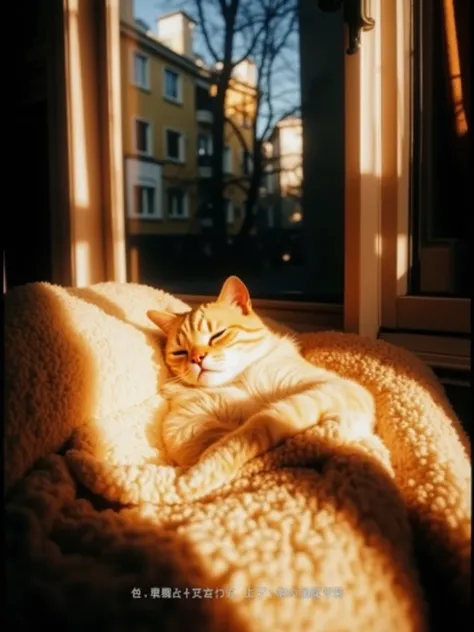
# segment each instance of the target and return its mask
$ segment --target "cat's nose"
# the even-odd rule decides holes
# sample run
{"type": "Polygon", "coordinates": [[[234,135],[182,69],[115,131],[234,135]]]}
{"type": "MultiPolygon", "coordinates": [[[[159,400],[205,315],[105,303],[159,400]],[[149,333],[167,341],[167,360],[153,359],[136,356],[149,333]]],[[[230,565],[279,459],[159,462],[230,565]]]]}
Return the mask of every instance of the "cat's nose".
{"type": "Polygon", "coordinates": [[[191,362],[200,366],[202,363],[207,354],[203,352],[197,352],[191,355],[191,362]]]}

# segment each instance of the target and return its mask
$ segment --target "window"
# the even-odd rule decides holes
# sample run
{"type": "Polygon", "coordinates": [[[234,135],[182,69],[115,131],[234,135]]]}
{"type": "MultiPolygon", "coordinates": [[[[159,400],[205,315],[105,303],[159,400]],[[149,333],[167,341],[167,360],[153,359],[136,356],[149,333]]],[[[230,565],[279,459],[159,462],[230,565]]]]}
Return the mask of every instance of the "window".
{"type": "Polygon", "coordinates": [[[139,157],[127,157],[125,161],[124,179],[125,191],[125,209],[127,218],[131,219],[150,220],[155,220],[162,219],[161,197],[162,195],[162,165],[155,161],[148,159],[145,160],[139,157]]]}
{"type": "Polygon", "coordinates": [[[179,74],[171,69],[165,68],[164,71],[164,95],[166,99],[179,103],[181,103],[182,99],[181,90],[181,78],[179,74]]]}
{"type": "Polygon", "coordinates": [[[167,193],[167,211],[169,219],[187,219],[188,213],[187,194],[182,190],[174,188],[168,188],[167,193]]]}
{"type": "Polygon", "coordinates": [[[135,143],[135,149],[138,153],[146,155],[152,155],[151,140],[151,128],[150,123],[144,120],[137,118],[134,119],[135,143]]]}
{"type": "MultiPolygon", "coordinates": [[[[342,292],[344,193],[343,104],[344,55],[339,48],[344,25],[332,21],[308,0],[301,0],[306,17],[301,16],[299,32],[292,33],[281,66],[286,65],[289,71],[278,75],[279,86],[294,99],[294,103],[282,102],[272,110],[265,105],[259,116],[259,142],[269,137],[274,126],[289,108],[308,101],[307,92],[320,76],[328,78],[323,90],[318,91],[318,104],[309,104],[307,111],[316,118],[302,124],[314,142],[304,143],[318,148],[303,158],[307,171],[312,172],[311,190],[306,191],[304,224],[277,236],[259,229],[258,217],[264,214],[258,190],[254,205],[248,204],[240,163],[233,165],[232,149],[239,151],[238,131],[245,135],[246,144],[252,143],[250,131],[243,125],[237,132],[226,125],[225,137],[228,147],[222,150],[222,158],[227,174],[224,195],[241,214],[224,227],[225,258],[230,257],[234,271],[244,277],[255,300],[277,299],[292,302],[284,311],[299,310],[294,301],[303,301],[307,310],[306,325],[311,326],[312,302],[341,303],[342,292]],[[296,255],[289,261],[283,258],[290,246],[296,255]],[[269,114],[273,115],[267,131],[262,122],[269,114]],[[314,178],[314,173],[329,174],[329,177],[314,178]],[[245,244],[245,257],[238,251],[245,244]],[[314,197],[324,202],[314,206],[314,197]],[[321,206],[327,207],[327,213],[322,213],[321,206]],[[233,239],[238,233],[243,239],[233,239]]],[[[228,265],[221,264],[212,232],[227,211],[221,205],[222,200],[212,200],[212,187],[206,198],[212,221],[220,213],[219,222],[213,221],[209,237],[204,240],[197,217],[198,192],[206,178],[197,176],[198,135],[205,124],[197,122],[195,98],[181,108],[162,108],[159,103],[166,94],[179,99],[180,83],[196,84],[198,77],[216,86],[208,68],[194,63],[194,58],[185,54],[189,49],[189,42],[177,53],[180,38],[176,38],[173,52],[163,49],[152,35],[135,29],[133,35],[149,56],[150,73],[153,66],[162,67],[173,57],[173,78],[168,72],[163,78],[163,91],[154,103],[153,94],[136,96],[129,81],[123,82],[124,67],[118,76],[106,76],[107,81],[121,81],[122,89],[121,101],[123,137],[123,154],[114,156],[114,168],[136,153],[147,151],[160,166],[164,185],[188,191],[189,221],[168,223],[168,212],[164,213],[161,223],[125,222],[127,262],[137,260],[137,266],[127,265],[129,280],[152,283],[176,293],[214,294],[219,283],[221,270],[228,265]],[[146,120],[148,126],[130,127],[134,113],[146,120]],[[181,168],[174,164],[184,158],[184,148],[194,157],[181,168]],[[179,128],[182,120],[186,120],[186,144],[179,128]],[[195,264],[191,268],[184,258],[189,254],[195,264]]],[[[253,73],[248,73],[249,83],[233,84],[227,97],[250,103],[249,110],[254,111],[257,93],[250,80],[253,73]]],[[[119,35],[122,44],[129,41],[132,29],[127,27],[126,16],[122,16],[119,35]]],[[[104,151],[97,155],[106,156],[110,146],[117,150],[119,135],[108,135],[104,151]]],[[[168,206],[167,196],[157,190],[155,204],[168,206]]],[[[113,3],[106,11],[125,10],[127,3],[113,3]]],[[[204,19],[214,23],[220,19],[220,15],[210,15],[206,8],[204,19]]],[[[340,327],[341,308],[330,308],[326,313],[335,314],[340,327]]],[[[84,34],[80,37],[90,44],[99,34],[84,34]]],[[[275,34],[288,31],[283,25],[275,25],[275,34]]],[[[116,123],[105,120],[104,124],[116,131],[116,123]]],[[[211,102],[215,108],[214,92],[210,90],[211,102]]],[[[249,19],[238,25],[244,30],[249,19]]],[[[192,29],[186,27],[186,36],[192,35],[192,29]]],[[[135,2],[135,11],[142,11],[139,4],[135,2]]],[[[141,186],[147,186],[145,182],[135,182],[141,186]]],[[[109,41],[107,51],[113,52],[109,41]]]]}
{"type": "MultiPolygon", "coordinates": [[[[243,213],[226,227],[226,256],[248,284],[258,306],[269,310],[267,299],[278,299],[279,316],[295,315],[293,322],[341,328],[343,298],[345,314],[358,312],[358,322],[345,322],[346,329],[362,331],[367,304],[374,313],[380,308],[384,328],[439,332],[450,330],[464,343],[463,335],[470,331],[470,300],[462,298],[455,272],[463,233],[446,222],[446,204],[432,207],[433,217],[428,221],[431,183],[441,171],[438,146],[425,164],[432,175],[423,175],[418,152],[429,152],[426,137],[438,135],[430,120],[442,105],[429,95],[440,90],[440,81],[428,81],[442,66],[449,67],[449,54],[435,69],[412,67],[412,33],[425,44],[415,46],[415,54],[429,61],[428,44],[438,30],[441,4],[452,12],[448,24],[457,24],[456,46],[446,48],[458,51],[460,73],[453,72],[452,83],[459,87],[459,78],[466,107],[469,100],[461,32],[469,20],[460,20],[462,5],[455,0],[440,2],[430,18],[436,25],[420,34],[419,24],[410,13],[413,1],[371,2],[376,29],[361,33],[362,55],[346,57],[340,47],[344,28],[340,14],[329,16],[311,0],[301,0],[297,34],[288,43],[292,77],[285,77],[285,91],[304,104],[302,161],[304,177],[301,206],[302,222],[283,230],[278,199],[272,199],[275,229],[269,233],[257,223],[267,212],[258,195],[255,216],[247,222],[247,205],[238,172],[226,180],[226,195],[243,213]],[[440,240],[447,265],[443,264],[445,292],[434,299],[426,288],[427,254],[434,255],[433,237],[440,240]],[[232,253],[232,237],[245,232],[245,268],[241,251],[232,253]],[[382,208],[380,221],[366,231],[367,216],[372,219],[372,208],[382,208]],[[382,304],[377,303],[376,291],[367,301],[367,288],[382,288],[382,304]],[[408,184],[413,188],[415,202],[408,208],[408,184]],[[376,194],[370,204],[361,208],[370,191],[376,194]],[[415,90],[420,90],[426,115],[425,119],[415,90]],[[415,148],[413,175],[410,168],[412,144],[415,148]],[[380,172],[384,173],[386,186],[380,191],[380,172]],[[381,23],[391,36],[381,38],[381,23]],[[414,219],[412,233],[408,221],[409,209],[414,219]],[[361,190],[351,191],[350,178],[361,190]],[[359,253],[372,257],[368,264],[359,253]],[[350,283],[353,270],[358,283],[350,283]]],[[[170,117],[164,121],[160,93],[154,109],[152,95],[141,95],[131,86],[129,62],[120,68],[120,46],[130,42],[130,30],[118,14],[119,3],[101,3],[95,15],[101,28],[86,29],[88,17],[63,11],[65,30],[54,34],[66,39],[66,47],[58,52],[58,66],[64,69],[64,90],[48,93],[55,111],[64,114],[69,103],[84,105],[68,111],[70,122],[60,142],[50,144],[61,186],[51,187],[51,221],[59,236],[55,249],[63,255],[53,264],[52,279],[69,284],[85,284],[104,275],[105,261],[112,263],[112,278],[157,284],[173,293],[214,295],[219,283],[220,253],[214,249],[212,229],[206,243],[197,218],[198,192],[204,181],[196,176],[198,124],[189,133],[189,145],[193,158],[184,170],[166,162],[166,142],[151,143],[154,138],[162,140],[164,125],[180,125],[170,117]],[[167,204],[160,182],[189,190],[189,221],[167,223],[167,213],[156,223],[123,222],[122,166],[130,159],[152,164],[159,177],[151,185],[146,178],[130,179],[125,198],[126,218],[151,206],[149,195],[137,203],[135,186],[154,187],[157,213],[167,204]],[[77,42],[70,39],[72,19],[79,21],[79,50],[98,50],[99,59],[78,54],[77,42]],[[62,159],[67,150],[81,168],[81,177],[71,177],[62,159]],[[138,265],[125,267],[122,244],[125,240],[127,261],[138,261],[138,265]],[[200,264],[192,267],[182,259],[185,252],[200,264]],[[79,75],[92,78],[81,87],[74,79],[79,75]],[[104,175],[102,188],[92,184],[99,174],[104,175]],[[144,125],[136,124],[134,114],[147,118],[144,125]],[[99,95],[91,86],[108,87],[99,95]],[[80,222],[86,210],[90,223],[80,222]],[[137,152],[145,154],[147,159],[138,160],[137,152]],[[105,105],[112,116],[103,117],[105,105]],[[103,37],[111,28],[113,37],[103,37]]],[[[203,82],[213,83],[204,66],[192,66],[191,56],[175,65],[183,75],[191,68],[194,83],[202,70],[203,82]]],[[[136,31],[136,45],[143,45],[153,65],[152,54],[161,54],[155,37],[136,31]]],[[[210,195],[206,195],[210,226],[217,215],[210,195]]],[[[239,146],[229,125],[224,136],[232,147],[239,146]]],[[[258,135],[263,128],[262,118],[270,113],[268,108],[258,115],[258,135]]],[[[277,146],[272,136],[272,121],[263,140],[277,146]]],[[[421,13],[426,19],[430,3],[424,1],[421,13]]],[[[377,319],[373,320],[370,335],[377,335],[377,319]]],[[[186,112],[187,121],[197,117],[192,109],[186,112]]],[[[185,109],[166,108],[177,113],[185,109]]]]}
{"type": "Polygon", "coordinates": [[[415,42],[414,111],[414,170],[412,176],[413,259],[410,280],[410,294],[464,297],[470,297],[472,261],[468,240],[470,218],[473,207],[468,125],[470,48],[469,43],[469,4],[462,0],[451,0],[444,2],[423,0],[414,4],[415,42]]]}
{"type": "MultiPolygon", "coordinates": [[[[143,117],[153,111],[153,137],[164,139],[155,143],[153,157],[163,162],[163,186],[186,191],[189,211],[186,220],[166,225],[169,218],[179,216],[179,202],[173,202],[175,210],[168,212],[167,192],[163,196],[166,215],[153,236],[148,225],[140,233],[129,234],[127,246],[137,250],[139,276],[176,293],[213,294],[222,268],[233,269],[246,280],[254,298],[338,305],[334,313],[341,314],[344,288],[344,76],[345,56],[340,44],[346,26],[323,12],[310,0],[301,0],[302,10],[296,22],[290,12],[274,15],[269,6],[262,7],[245,0],[245,15],[238,14],[232,63],[242,57],[245,42],[264,35],[254,31],[253,20],[261,22],[261,11],[268,11],[278,57],[271,69],[266,67],[267,60],[261,58],[264,41],[259,39],[251,59],[245,59],[235,67],[224,101],[224,145],[217,150],[213,127],[217,117],[217,87],[220,69],[209,63],[212,55],[202,37],[204,20],[210,34],[223,33],[225,25],[218,3],[204,7],[200,18],[188,7],[197,25],[195,29],[184,11],[177,21],[176,33],[167,32],[168,25],[157,15],[158,29],[166,38],[167,50],[156,43],[156,37],[141,32],[140,39],[150,59],[150,68],[162,67],[162,97],[181,106],[164,108],[147,95],[141,104],[143,117]],[[284,220],[296,201],[289,187],[281,192],[275,180],[273,193],[264,178],[255,183],[252,176],[264,172],[266,164],[257,165],[258,148],[269,143],[277,156],[278,135],[274,131],[289,114],[299,121],[299,133],[291,131],[281,142],[289,147],[282,150],[296,153],[309,185],[302,193],[302,221],[290,223],[284,220]],[[213,156],[218,150],[224,176],[222,183],[215,183],[213,156]],[[271,195],[274,208],[274,230],[268,227],[265,196],[271,195]],[[256,81],[264,67],[265,78],[275,89],[258,91],[256,81]],[[315,98],[314,87],[324,75],[328,82],[315,98]],[[184,262],[183,252],[188,253],[193,265],[184,262]],[[183,99],[185,86],[190,88],[190,98],[183,99]],[[219,252],[218,241],[226,245],[226,251],[219,252]],[[200,59],[188,52],[198,48],[200,59]],[[301,103],[309,104],[301,115],[301,103]]],[[[122,109],[125,117],[134,100],[123,94],[122,109]]],[[[145,9],[135,3],[136,16],[146,20],[145,9]]],[[[122,39],[129,37],[129,29],[122,23],[122,39]]],[[[163,13],[171,6],[171,0],[164,0],[163,13]]],[[[274,172],[282,171],[276,164],[274,172]]]]}
{"type": "Polygon", "coordinates": [[[198,136],[198,156],[212,156],[212,136],[207,133],[199,133],[198,136]]]}
{"type": "Polygon", "coordinates": [[[176,130],[166,129],[165,133],[166,151],[166,158],[175,162],[179,162],[183,163],[185,160],[185,156],[184,137],[182,133],[176,130]]]}
{"type": "Polygon", "coordinates": [[[233,160],[232,149],[229,145],[224,147],[223,162],[223,167],[224,173],[229,174],[231,174],[233,169],[233,160]]]}
{"type": "Polygon", "coordinates": [[[195,96],[196,104],[196,110],[212,110],[212,105],[213,101],[209,91],[210,84],[206,84],[202,85],[197,83],[196,88],[195,96]]]}
{"type": "Polygon", "coordinates": [[[145,90],[150,90],[149,79],[149,58],[141,52],[133,51],[132,60],[133,58],[133,81],[134,85],[145,90]]]}
{"type": "Polygon", "coordinates": [[[150,186],[134,185],[134,215],[139,217],[146,218],[155,215],[155,188],[150,186]]]}

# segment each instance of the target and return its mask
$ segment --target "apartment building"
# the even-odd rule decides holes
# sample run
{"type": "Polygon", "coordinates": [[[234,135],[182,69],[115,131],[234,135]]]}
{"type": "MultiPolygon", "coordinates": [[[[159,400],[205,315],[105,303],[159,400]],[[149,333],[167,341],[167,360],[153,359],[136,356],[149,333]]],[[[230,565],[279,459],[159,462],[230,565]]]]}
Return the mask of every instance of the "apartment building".
{"type": "MultiPolygon", "coordinates": [[[[127,229],[133,257],[143,259],[155,257],[158,250],[181,248],[209,228],[212,221],[207,211],[206,190],[211,178],[213,99],[218,68],[210,68],[194,54],[193,35],[196,22],[182,10],[157,17],[154,30],[134,18],[132,1],[121,0],[121,38],[122,104],[125,202],[127,229]]],[[[255,109],[255,69],[252,61],[246,60],[235,69],[227,95],[226,115],[230,122],[226,125],[223,161],[226,183],[224,194],[229,236],[239,231],[245,197],[245,179],[249,176],[247,151],[251,151],[252,126],[255,109]]]]}
{"type": "Polygon", "coordinates": [[[302,228],[303,216],[301,204],[302,188],[303,184],[302,174],[303,131],[301,118],[294,116],[282,118],[276,123],[264,146],[265,156],[265,169],[264,196],[266,212],[263,220],[269,229],[284,229],[288,230],[302,228]]]}

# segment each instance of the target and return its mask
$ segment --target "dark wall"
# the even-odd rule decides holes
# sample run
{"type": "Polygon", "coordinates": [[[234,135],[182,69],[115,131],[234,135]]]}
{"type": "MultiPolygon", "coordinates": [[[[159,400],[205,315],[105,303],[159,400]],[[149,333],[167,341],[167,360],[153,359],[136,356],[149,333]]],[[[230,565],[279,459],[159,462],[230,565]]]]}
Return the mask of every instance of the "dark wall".
{"type": "Polygon", "coordinates": [[[5,210],[4,241],[4,252],[7,287],[35,281],[50,281],[52,277],[50,221],[50,187],[48,121],[45,44],[50,34],[45,26],[44,16],[41,12],[42,0],[28,0],[21,3],[21,24],[25,38],[13,58],[15,64],[14,75],[17,84],[13,93],[15,97],[13,121],[10,154],[13,158],[12,178],[6,182],[5,210]]]}

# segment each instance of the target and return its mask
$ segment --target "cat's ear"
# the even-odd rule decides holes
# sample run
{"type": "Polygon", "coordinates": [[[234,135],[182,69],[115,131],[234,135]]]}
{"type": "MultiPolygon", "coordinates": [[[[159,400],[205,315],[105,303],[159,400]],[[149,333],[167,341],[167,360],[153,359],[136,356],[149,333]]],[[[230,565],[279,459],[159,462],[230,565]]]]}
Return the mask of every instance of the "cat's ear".
{"type": "Polygon", "coordinates": [[[225,281],[221,289],[217,302],[222,302],[231,305],[235,305],[239,307],[244,315],[248,315],[252,308],[249,292],[244,283],[236,276],[230,276],[225,281]]]}
{"type": "Polygon", "coordinates": [[[166,334],[167,334],[173,322],[175,321],[176,315],[167,312],[154,310],[148,310],[147,313],[148,318],[166,334]]]}

